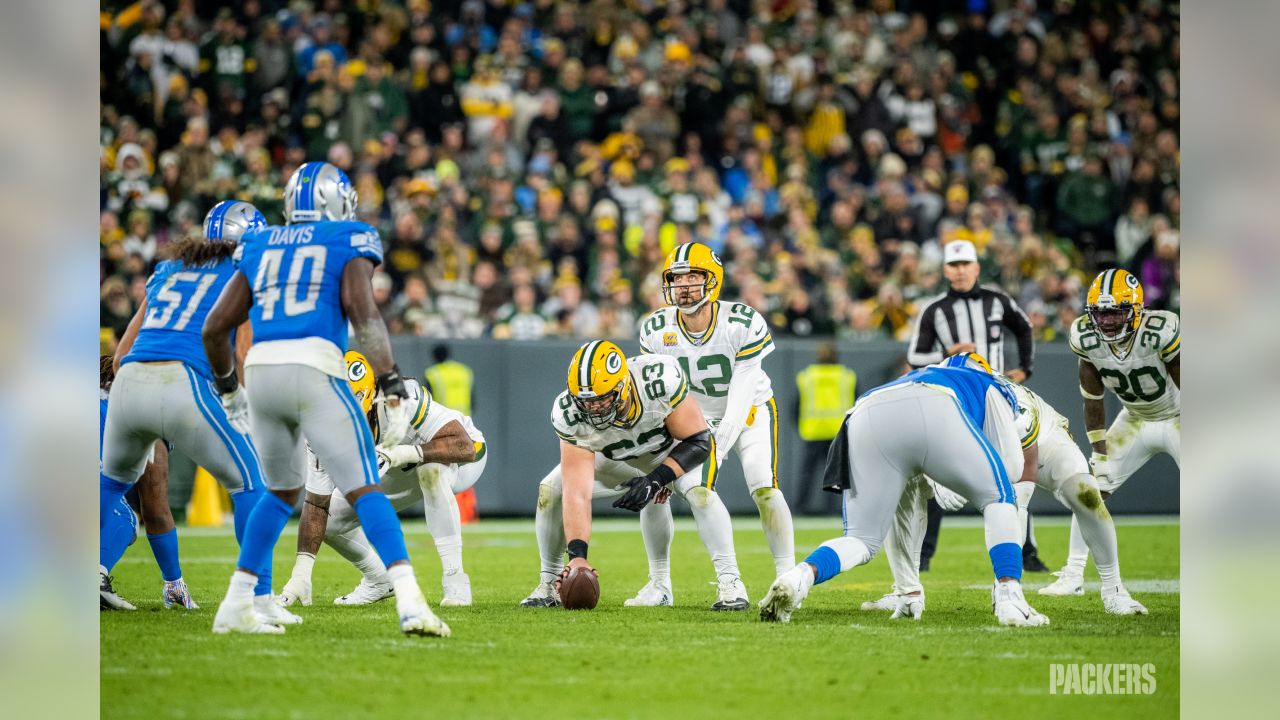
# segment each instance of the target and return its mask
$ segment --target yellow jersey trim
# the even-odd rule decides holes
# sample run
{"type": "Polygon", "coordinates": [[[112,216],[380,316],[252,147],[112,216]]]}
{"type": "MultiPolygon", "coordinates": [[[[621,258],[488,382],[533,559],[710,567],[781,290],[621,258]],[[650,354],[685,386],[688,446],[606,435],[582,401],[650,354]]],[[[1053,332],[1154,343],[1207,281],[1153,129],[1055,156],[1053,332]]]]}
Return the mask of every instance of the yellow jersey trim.
{"type": "Polygon", "coordinates": [[[684,323],[682,314],[676,308],[676,324],[682,335],[693,345],[698,346],[705,344],[709,341],[717,327],[719,304],[718,301],[712,304],[712,314],[710,323],[707,330],[699,340],[691,336],[684,323]]]}

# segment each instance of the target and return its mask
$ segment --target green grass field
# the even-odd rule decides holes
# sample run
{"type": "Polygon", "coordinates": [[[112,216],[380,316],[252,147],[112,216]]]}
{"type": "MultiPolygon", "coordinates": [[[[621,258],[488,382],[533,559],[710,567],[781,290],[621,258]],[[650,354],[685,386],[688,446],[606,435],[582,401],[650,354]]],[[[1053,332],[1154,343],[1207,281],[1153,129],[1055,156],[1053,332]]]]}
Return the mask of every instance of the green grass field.
{"type": "MultiPolygon", "coordinates": [[[[472,608],[443,609],[454,636],[446,640],[401,637],[392,600],[362,608],[336,608],[330,601],[355,586],[359,574],[326,548],[316,565],[315,606],[298,610],[307,620],[281,636],[214,636],[209,627],[237,556],[230,531],[181,531],[184,575],[202,609],[165,611],[159,600],[160,577],[144,541],[135,544],[115,570],[117,590],[140,607],[136,613],[101,613],[101,709],[103,718],[441,718],[566,716],[571,718],[940,717],[1175,717],[1179,706],[1179,537],[1176,519],[1119,521],[1124,580],[1152,614],[1126,618],[1104,615],[1095,585],[1085,597],[1046,598],[1031,591],[1052,578],[1038,573],[1024,577],[1032,604],[1053,620],[1048,628],[1000,628],[991,614],[982,528],[971,519],[948,519],[931,572],[925,574],[927,609],[920,623],[857,610],[857,604],[885,592],[891,579],[883,557],[816,588],[789,625],[764,625],[753,612],[713,613],[714,586],[709,561],[688,519],[679,519],[672,561],[676,608],[632,609],[621,606],[647,579],[643,547],[635,521],[598,521],[590,552],[603,586],[600,607],[590,612],[521,609],[516,605],[536,583],[538,563],[531,521],[486,521],[465,530],[464,559],[476,597],[472,608]],[[1154,663],[1158,687],[1153,695],[1049,695],[1050,663],[1154,663]]],[[[738,558],[754,603],[772,579],[772,562],[758,526],[748,517],[735,523],[738,558]]],[[[422,523],[406,525],[419,578],[433,605],[440,595],[438,558],[422,523]]],[[[1046,562],[1056,566],[1065,556],[1067,524],[1060,518],[1037,518],[1037,533],[1046,562]]],[[[798,520],[797,549],[802,555],[839,530],[839,519],[798,520]]],[[[292,567],[294,535],[290,528],[276,550],[276,587],[278,592],[292,567]]]]}

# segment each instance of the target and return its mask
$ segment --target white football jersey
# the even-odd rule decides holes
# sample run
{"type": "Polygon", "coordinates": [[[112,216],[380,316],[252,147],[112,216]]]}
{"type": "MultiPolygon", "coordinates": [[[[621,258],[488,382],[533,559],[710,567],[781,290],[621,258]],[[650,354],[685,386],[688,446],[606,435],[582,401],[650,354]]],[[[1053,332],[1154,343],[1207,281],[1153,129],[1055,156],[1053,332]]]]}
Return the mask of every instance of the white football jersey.
{"type": "Polygon", "coordinates": [[[556,434],[564,441],[603,455],[609,459],[626,462],[639,468],[651,466],[655,458],[663,457],[675,442],[666,427],[666,418],[688,394],[689,387],[676,360],[661,355],[637,355],[627,360],[631,386],[633,406],[629,425],[615,423],[604,429],[596,429],[578,410],[567,390],[560,393],[552,406],[551,417],[556,434]]]}
{"type": "Polygon", "coordinates": [[[1026,448],[1038,441],[1041,433],[1047,433],[1056,428],[1069,435],[1069,421],[1052,407],[1048,402],[1025,386],[1010,382],[1019,403],[1019,413],[1014,423],[1020,438],[1022,447],[1026,448]]]}
{"type": "Polygon", "coordinates": [[[1163,420],[1180,416],[1180,390],[1168,373],[1165,363],[1179,356],[1180,350],[1179,316],[1166,311],[1144,311],[1138,328],[1130,342],[1128,352],[1121,356],[1095,332],[1085,315],[1073,322],[1070,334],[1070,348],[1097,368],[1105,385],[1117,396],[1132,415],[1143,420],[1163,420]]]}
{"type": "MultiPolygon", "coordinates": [[[[649,315],[641,322],[640,345],[644,352],[671,356],[677,359],[688,380],[690,388],[708,422],[714,426],[724,417],[727,407],[728,388],[735,371],[758,364],[775,348],[768,326],[762,315],[745,304],[718,301],[712,305],[712,322],[701,339],[694,339],[686,330],[682,314],[674,307],[660,308],[649,315]]],[[[752,405],[762,405],[773,397],[771,383],[766,373],[761,372],[752,405]]]]}

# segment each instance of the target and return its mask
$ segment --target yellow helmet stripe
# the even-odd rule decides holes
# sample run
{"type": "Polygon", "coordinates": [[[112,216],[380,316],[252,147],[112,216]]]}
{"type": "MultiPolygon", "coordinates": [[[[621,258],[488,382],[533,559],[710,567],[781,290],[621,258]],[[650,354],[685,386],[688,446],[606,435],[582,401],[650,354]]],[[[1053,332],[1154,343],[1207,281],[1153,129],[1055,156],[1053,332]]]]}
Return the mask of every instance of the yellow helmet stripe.
{"type": "Polygon", "coordinates": [[[590,389],[591,385],[591,365],[596,351],[602,342],[598,340],[589,344],[584,348],[582,357],[579,364],[579,389],[590,389]]]}

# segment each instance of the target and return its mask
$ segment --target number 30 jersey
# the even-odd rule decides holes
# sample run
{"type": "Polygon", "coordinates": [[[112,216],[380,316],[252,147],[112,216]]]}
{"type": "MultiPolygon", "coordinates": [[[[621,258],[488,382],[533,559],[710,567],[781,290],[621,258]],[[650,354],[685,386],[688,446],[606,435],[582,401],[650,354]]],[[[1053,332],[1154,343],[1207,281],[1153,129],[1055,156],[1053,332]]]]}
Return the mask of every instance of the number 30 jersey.
{"type": "MultiPolygon", "coordinates": [[[[728,389],[735,370],[758,364],[775,349],[766,321],[760,314],[745,304],[717,301],[711,306],[712,318],[709,328],[700,339],[692,337],[685,328],[683,316],[676,307],[667,307],[656,310],[642,321],[639,341],[643,352],[672,356],[677,359],[689,382],[689,386],[709,423],[716,425],[724,417],[728,402],[728,389]]],[[[762,372],[752,400],[752,405],[762,405],[774,396],[768,375],[762,372]]]]}
{"type": "Polygon", "coordinates": [[[1129,352],[1122,357],[1115,354],[1093,329],[1086,316],[1082,316],[1073,323],[1070,334],[1070,348],[1097,368],[1106,387],[1115,393],[1132,415],[1141,420],[1164,420],[1178,417],[1180,413],[1180,391],[1168,373],[1165,363],[1174,360],[1180,353],[1179,316],[1166,311],[1145,311],[1140,324],[1131,341],[1129,352]]]}
{"type": "Polygon", "coordinates": [[[346,378],[346,369],[343,354],[348,345],[347,319],[341,303],[341,283],[346,264],[357,258],[368,258],[376,265],[382,263],[382,245],[377,231],[367,223],[352,221],[334,221],[272,226],[245,234],[235,256],[238,270],[248,279],[255,300],[250,312],[254,343],[245,364],[305,364],[335,377],[346,378]]]}
{"type": "Polygon", "coordinates": [[[604,429],[597,429],[579,412],[567,391],[561,392],[554,402],[551,414],[553,427],[561,440],[603,455],[609,459],[626,462],[647,473],[675,442],[666,427],[666,418],[687,396],[689,387],[678,363],[672,358],[656,355],[637,355],[627,360],[631,391],[631,407],[627,418],[604,429]]]}

